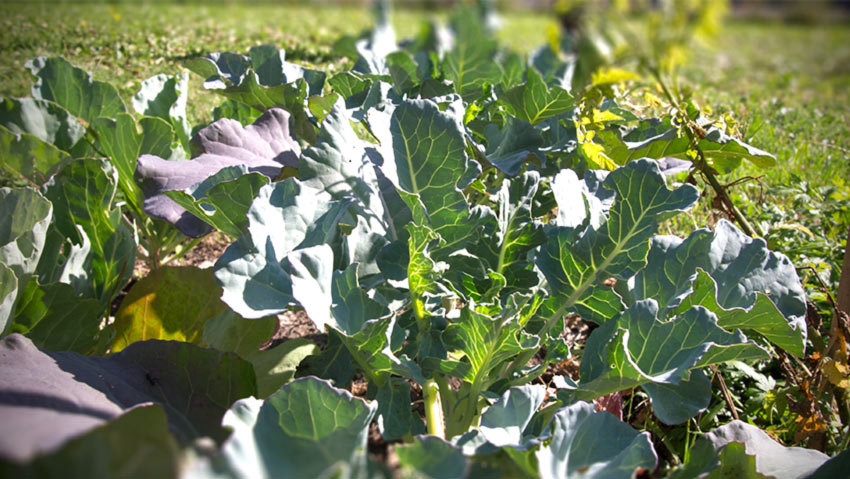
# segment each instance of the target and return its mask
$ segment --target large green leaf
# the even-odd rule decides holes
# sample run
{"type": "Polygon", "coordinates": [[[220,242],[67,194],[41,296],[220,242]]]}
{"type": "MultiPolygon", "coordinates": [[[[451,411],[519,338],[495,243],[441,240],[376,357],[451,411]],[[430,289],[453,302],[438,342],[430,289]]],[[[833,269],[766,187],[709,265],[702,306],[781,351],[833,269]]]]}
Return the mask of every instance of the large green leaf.
{"type": "Polygon", "coordinates": [[[488,382],[486,378],[491,375],[498,376],[496,369],[505,365],[501,363],[526,349],[534,348],[538,344],[538,339],[519,331],[518,325],[512,323],[504,324],[500,321],[481,314],[468,307],[461,310],[460,317],[451,323],[442,335],[447,347],[458,355],[463,357],[470,367],[461,378],[471,382],[479,382],[484,384],[488,382]]]}
{"type": "Polygon", "coordinates": [[[227,118],[235,120],[244,126],[253,123],[263,113],[243,103],[230,99],[226,99],[218,106],[212,109],[213,120],[216,121],[223,118],[227,118]]]}
{"type": "Polygon", "coordinates": [[[504,277],[506,282],[500,293],[505,296],[512,290],[523,290],[529,287],[536,286],[539,280],[528,259],[529,253],[546,240],[542,225],[534,220],[531,209],[541,179],[537,172],[527,172],[521,176],[511,180],[505,179],[496,197],[499,207],[495,231],[487,235],[482,235],[480,242],[471,249],[483,263],[488,264],[491,271],[504,277]]]}
{"type": "Polygon", "coordinates": [[[525,57],[516,52],[507,52],[500,60],[503,70],[503,76],[499,84],[504,88],[511,88],[521,83],[522,83],[524,72],[526,68],[525,57]]]}
{"type": "Polygon", "coordinates": [[[768,295],[762,292],[755,292],[755,303],[748,309],[737,307],[726,309],[717,304],[718,287],[710,275],[700,269],[693,284],[693,293],[684,299],[677,311],[683,311],[693,305],[701,305],[716,313],[718,317],[718,325],[728,330],[740,329],[756,331],[781,348],[799,357],[803,356],[804,351],[806,330],[800,327],[799,323],[795,324],[786,320],[775,304],[768,295]]]}
{"type": "Polygon", "coordinates": [[[408,100],[394,109],[389,125],[389,137],[379,135],[380,140],[391,144],[392,150],[383,149],[382,153],[391,157],[385,157],[382,172],[404,193],[402,197],[414,213],[414,221],[418,220],[416,212],[423,209],[428,223],[446,242],[445,249],[469,240],[475,226],[469,222],[469,207],[460,189],[466,187],[476,169],[466,155],[463,129],[457,117],[451,113],[441,111],[435,103],[429,100],[408,100]]]}
{"type": "Polygon", "coordinates": [[[406,378],[412,378],[420,382],[424,382],[417,364],[407,361],[403,361],[394,354],[390,348],[391,331],[395,326],[395,319],[388,320],[374,320],[364,325],[363,329],[352,335],[340,335],[341,340],[359,368],[376,384],[381,384],[388,380],[390,375],[394,374],[406,378]]]}
{"type": "Polygon", "coordinates": [[[7,98],[0,101],[0,124],[17,135],[25,133],[31,134],[43,141],[54,145],[61,150],[69,152],[85,133],[84,127],[66,110],[53,102],[41,99],[29,98],[12,99],[7,98]]]}
{"type": "Polygon", "coordinates": [[[453,26],[457,34],[454,46],[445,56],[442,65],[443,76],[453,82],[455,91],[463,96],[465,100],[472,101],[483,95],[483,87],[487,84],[498,84],[503,74],[501,67],[494,59],[496,48],[496,42],[486,34],[476,15],[468,11],[459,11],[453,18],[453,26]]]}
{"type": "Polygon", "coordinates": [[[420,85],[421,81],[420,74],[418,70],[418,66],[410,53],[402,51],[399,51],[388,54],[386,58],[386,64],[393,82],[393,85],[399,95],[408,94],[412,93],[415,88],[420,85]]]}
{"type": "Polygon", "coordinates": [[[257,383],[258,397],[265,398],[271,395],[294,378],[296,370],[304,359],[319,353],[319,348],[307,338],[294,338],[286,341],[270,349],[257,351],[247,355],[246,359],[253,365],[257,383]]]}
{"type": "MultiPolygon", "coordinates": [[[[345,201],[332,201],[327,193],[305,186],[294,178],[262,187],[248,212],[248,232],[226,250],[215,266],[215,277],[224,290],[222,298],[234,311],[247,318],[257,318],[283,312],[291,305],[297,304],[293,291],[292,275],[294,270],[300,271],[306,299],[312,292],[310,284],[312,271],[328,273],[322,279],[321,291],[330,292],[330,272],[334,263],[333,251],[326,245],[338,242],[340,234],[340,222],[346,213],[349,203],[345,201]],[[323,265],[320,269],[310,267],[323,265]]],[[[309,304],[310,308],[322,309],[321,304],[309,304]]],[[[315,321],[323,321],[318,315],[315,321]]]]}
{"type": "Polygon", "coordinates": [[[349,71],[337,74],[330,78],[328,82],[334,90],[343,97],[347,108],[356,108],[362,105],[368,92],[369,87],[372,82],[367,79],[363,78],[358,74],[354,72],[349,71]]]}
{"type": "Polygon", "coordinates": [[[112,118],[125,111],[125,107],[115,87],[108,83],[92,80],[91,74],[72,65],[62,58],[54,57],[38,57],[26,63],[26,67],[38,78],[32,89],[32,94],[34,98],[53,101],[64,108],[73,115],[82,119],[89,124],[99,117],[112,118]]]}
{"type": "Polygon", "coordinates": [[[637,301],[615,320],[608,321],[590,335],[581,365],[581,383],[574,395],[580,399],[590,399],[648,383],[656,383],[666,386],[649,390],[651,397],[660,394],[674,394],[686,397],[699,393],[703,396],[692,398],[693,403],[680,401],[676,410],[674,401],[661,399],[666,407],[657,408],[655,412],[665,423],[676,423],[693,416],[708,405],[711,389],[704,387],[705,379],[695,379],[689,370],[732,360],[754,360],[768,357],[766,352],[751,342],[739,331],[729,333],[717,325],[717,317],[705,308],[697,306],[668,321],[657,318],[658,306],[653,299],[637,301]],[[676,385],[685,388],[685,392],[677,390],[676,385]]]}
{"type": "Polygon", "coordinates": [[[259,349],[261,345],[269,340],[276,329],[278,322],[277,315],[258,319],[245,319],[232,311],[228,310],[204,322],[203,340],[204,344],[219,351],[227,351],[234,352],[254,366],[254,374],[257,379],[257,397],[266,398],[292,379],[299,364],[310,355],[318,354],[319,348],[307,338],[299,338],[291,339],[268,349],[259,349]]]}
{"type": "Polygon", "coordinates": [[[0,165],[5,172],[20,180],[24,180],[36,186],[40,186],[47,182],[50,177],[73,159],[67,153],[29,133],[15,133],[0,124],[0,155],[3,159],[0,165]]]}
{"type": "Polygon", "coordinates": [[[117,222],[110,217],[110,211],[116,194],[117,172],[108,162],[91,159],[81,159],[74,161],[67,166],[45,186],[45,195],[54,205],[55,227],[66,237],[71,239],[74,244],[83,244],[83,234],[91,240],[93,248],[101,253],[108,237],[114,232],[117,222]]]}
{"type": "Polygon", "coordinates": [[[104,311],[104,305],[97,299],[79,297],[74,287],[69,284],[59,282],[40,284],[33,278],[22,290],[15,311],[15,315],[10,331],[26,335],[38,347],[53,351],[74,351],[84,354],[89,353],[98,342],[101,328],[101,321],[104,311]]]}
{"type": "Polygon", "coordinates": [[[67,441],[58,449],[36,457],[24,464],[17,463],[0,457],[0,473],[5,477],[36,478],[83,477],[97,479],[152,477],[167,479],[179,477],[179,447],[168,430],[167,417],[162,408],[155,405],[143,405],[133,408],[111,420],[67,441]]]}
{"type": "Polygon", "coordinates": [[[486,157],[491,164],[509,176],[516,176],[523,168],[529,155],[543,155],[538,151],[544,145],[544,140],[540,132],[527,122],[519,120],[509,120],[501,130],[496,124],[488,123],[484,129],[484,134],[487,140],[486,157]]]}
{"type": "Polygon", "coordinates": [[[367,292],[360,287],[358,280],[358,264],[354,263],[342,271],[333,271],[330,312],[332,316],[331,325],[345,334],[353,334],[363,329],[367,322],[378,319],[388,318],[391,313],[387,307],[370,298],[367,292]]]}
{"type": "Polygon", "coordinates": [[[335,323],[328,313],[333,303],[332,293],[334,268],[333,267],[333,251],[327,244],[321,244],[310,248],[292,251],[287,257],[289,278],[293,298],[300,303],[309,317],[320,331],[325,331],[325,326],[333,326],[335,323]]]}
{"type": "Polygon", "coordinates": [[[228,433],[220,428],[220,421],[227,406],[236,400],[256,394],[255,378],[251,365],[232,354],[198,347],[192,344],[176,341],[145,341],[132,344],[120,352],[104,358],[90,358],[90,362],[96,365],[100,364],[106,371],[98,376],[98,381],[83,379],[96,388],[110,387],[121,382],[115,375],[126,377],[125,381],[137,390],[150,395],[149,401],[162,404],[168,414],[172,429],[181,440],[206,436],[221,441],[228,433]],[[134,368],[132,373],[118,371],[118,368],[134,368]]]}
{"type": "Polygon", "coordinates": [[[615,163],[623,165],[631,161],[641,158],[649,158],[658,159],[668,157],[673,157],[690,160],[687,156],[687,152],[690,148],[690,142],[688,136],[680,135],[677,129],[673,127],[669,120],[649,119],[640,122],[637,127],[630,131],[620,138],[617,132],[608,130],[599,132],[599,137],[605,147],[605,154],[611,158],[615,163]]]}
{"type": "Polygon", "coordinates": [[[136,112],[144,116],[160,118],[170,123],[180,140],[184,148],[188,150],[191,129],[187,119],[186,110],[188,94],[188,84],[189,76],[187,72],[177,76],[171,76],[163,74],[158,74],[143,81],[137,94],[133,97],[132,104],[136,112]]]}
{"type": "Polygon", "coordinates": [[[14,309],[18,291],[18,283],[17,278],[11,268],[0,262],[0,328],[5,329],[7,320],[11,316],[14,309]]]}
{"type": "Polygon", "coordinates": [[[115,316],[115,336],[111,346],[112,351],[118,351],[137,341],[152,339],[165,339],[201,343],[205,321],[227,311],[227,306],[220,300],[221,289],[216,285],[211,270],[192,267],[179,267],[165,266],[153,271],[134,285],[123,299],[121,305],[115,316]]]}
{"type": "Polygon", "coordinates": [[[426,429],[420,415],[411,401],[410,384],[405,380],[393,377],[378,388],[376,399],[378,403],[377,418],[379,429],[384,440],[389,441],[401,438],[408,435],[424,434],[426,429]]]}
{"type": "Polygon", "coordinates": [[[511,388],[507,391],[492,405],[483,412],[478,430],[481,436],[489,443],[497,447],[510,447],[524,448],[536,442],[534,435],[529,435],[526,430],[539,407],[543,404],[547,391],[539,385],[525,385],[511,388]]]}
{"type": "Polygon", "coordinates": [[[204,57],[190,59],[186,63],[187,68],[206,78],[205,87],[260,111],[275,107],[285,108],[292,115],[296,133],[300,138],[312,143],[315,139],[315,128],[308,118],[304,103],[307,96],[321,95],[325,79],[324,72],[304,68],[284,61],[284,52],[267,44],[251,48],[250,57],[229,52],[219,53],[212,53],[204,57]]]}
{"type": "Polygon", "coordinates": [[[0,289],[0,335],[5,330],[14,310],[16,299],[24,290],[31,276],[35,271],[45,244],[45,239],[52,215],[52,204],[33,189],[25,188],[0,188],[0,276],[3,280],[0,289]]]}
{"type": "MultiPolygon", "coordinates": [[[[691,148],[690,139],[668,120],[650,119],[641,121],[636,128],[620,138],[613,132],[606,132],[601,135],[605,148],[605,153],[618,164],[624,164],[635,159],[646,157],[656,159],[668,157],[690,160],[688,152],[691,148]]],[[[723,173],[728,173],[737,168],[744,159],[761,168],[773,167],[776,163],[775,156],[745,143],[724,133],[722,129],[715,126],[709,126],[697,143],[712,167],[723,173]]]]}
{"type": "Polygon", "coordinates": [[[298,376],[315,376],[330,381],[338,387],[346,387],[356,373],[356,365],[351,355],[343,343],[340,335],[332,330],[328,335],[328,341],[321,353],[305,359],[298,372],[298,376]]]}
{"type": "Polygon", "coordinates": [[[468,470],[468,463],[461,450],[453,446],[449,443],[435,436],[417,436],[412,443],[402,444],[395,448],[402,470],[402,477],[412,477],[428,479],[457,479],[466,477],[468,470]]]}
{"type": "Polygon", "coordinates": [[[641,386],[651,398],[654,414],[666,424],[680,424],[702,412],[709,406],[712,388],[711,381],[702,369],[693,369],[689,377],[674,384],[668,383],[646,383],[641,386]]]}
{"type": "MultiPolygon", "coordinates": [[[[406,228],[409,234],[408,245],[408,253],[407,276],[409,292],[416,318],[426,318],[428,313],[425,308],[426,293],[436,293],[436,274],[434,273],[435,263],[430,254],[430,244],[439,238],[435,232],[426,226],[411,224],[406,228]]],[[[429,322],[424,322],[421,326],[430,326],[429,322]]]]}
{"type": "Polygon", "coordinates": [[[238,399],[256,394],[252,366],[232,354],[201,348],[188,343],[164,341],[147,341],[134,344],[121,352],[107,357],[84,356],[71,352],[46,352],[36,349],[31,341],[14,333],[0,340],[0,411],[5,419],[4,433],[0,439],[0,456],[26,458],[50,449],[81,433],[118,416],[128,408],[152,402],[161,405],[168,415],[170,429],[185,444],[205,435],[221,441],[228,433],[221,428],[221,419],[228,406],[238,399]]]}
{"type": "Polygon", "coordinates": [[[36,268],[45,240],[53,209],[51,202],[36,191],[29,188],[0,188],[0,261],[13,271],[22,288],[36,268]]]}
{"type": "Polygon", "coordinates": [[[768,250],[764,240],[750,238],[729,222],[722,220],[715,226],[715,231],[697,230],[684,240],[668,236],[658,236],[653,239],[646,268],[636,276],[632,293],[636,299],[652,298],[659,302],[663,317],[692,304],[702,304],[717,314],[722,327],[754,330],[795,355],[801,356],[806,335],[805,310],[805,296],[794,266],[786,256],[768,250]]]}
{"type": "Polygon", "coordinates": [[[275,103],[282,99],[281,94],[284,90],[275,88],[295,83],[300,79],[309,89],[304,96],[321,95],[325,79],[325,72],[308,69],[285,61],[285,52],[270,45],[260,45],[250,49],[249,57],[231,52],[212,53],[204,57],[193,58],[186,62],[187,68],[206,78],[204,85],[206,89],[219,90],[227,96],[247,104],[261,111],[272,106],[285,106],[285,103],[275,103]]]}
{"type": "Polygon", "coordinates": [[[277,317],[273,316],[251,320],[243,318],[228,309],[204,322],[202,337],[204,345],[222,351],[234,352],[244,358],[259,349],[261,345],[270,339],[274,333],[278,323],[277,317]]]}
{"type": "Polygon", "coordinates": [[[308,109],[319,122],[323,122],[326,117],[331,111],[336,103],[340,100],[340,95],[336,93],[329,93],[323,96],[318,95],[310,97],[307,100],[308,109]]]}
{"type": "Polygon", "coordinates": [[[526,82],[502,93],[501,99],[507,105],[509,110],[515,117],[534,125],[550,117],[556,116],[573,110],[576,105],[575,100],[569,92],[558,86],[548,87],[535,68],[531,67],[526,70],[526,82]]]}
{"type": "Polygon", "coordinates": [[[739,471],[742,456],[746,455],[750,461],[754,461],[754,467],[749,466],[754,478],[755,474],[778,479],[790,479],[808,477],[829,458],[819,451],[797,447],[785,447],[775,441],[763,431],[755,426],[738,421],[732,422],[700,437],[691,449],[688,462],[670,475],[671,479],[680,479],[698,477],[726,477],[739,471]],[[729,448],[740,448],[744,450],[733,453],[727,453],[729,448]]]}
{"type": "MultiPolygon", "coordinates": [[[[327,315],[326,323],[331,327],[358,366],[376,385],[386,386],[389,374],[394,374],[407,378],[421,379],[418,368],[411,363],[400,360],[390,349],[390,337],[396,321],[387,307],[375,301],[368,296],[367,292],[360,288],[357,279],[357,265],[353,264],[344,270],[334,272],[329,296],[325,301],[330,307],[330,315],[327,315]]],[[[318,319],[311,317],[318,325],[318,319]]]]}
{"type": "Polygon", "coordinates": [[[81,159],[72,162],[55,175],[45,187],[45,195],[54,204],[54,221],[52,225],[74,245],[90,249],[83,262],[86,266],[82,276],[73,279],[73,284],[80,295],[100,300],[105,305],[110,304],[112,299],[124,286],[132,274],[136,246],[134,238],[125,226],[119,210],[112,208],[116,193],[117,173],[105,160],[81,159]]]}
{"type": "Polygon", "coordinates": [[[594,405],[587,403],[579,402],[559,410],[553,418],[551,426],[552,439],[548,445],[542,447],[536,454],[539,465],[539,473],[541,478],[577,479],[584,478],[634,477],[638,469],[654,470],[657,460],[648,432],[639,433],[607,412],[594,412],[594,405]]]}
{"type": "MultiPolygon", "coordinates": [[[[406,207],[396,208],[396,204],[401,202],[393,187],[384,188],[370,157],[375,155],[370,145],[357,137],[342,103],[338,102],[324,120],[316,144],[304,151],[299,160],[299,177],[305,185],[325,191],[335,200],[350,198],[356,199],[350,211],[356,217],[356,226],[343,238],[351,260],[361,263],[359,273],[363,275],[378,273],[376,258],[379,250],[386,244],[388,239],[398,239],[404,235],[403,224],[406,207]],[[397,219],[392,216],[402,214],[397,219]]],[[[388,183],[384,177],[383,183],[388,183]]]]}
{"type": "MultiPolygon", "coordinates": [[[[603,185],[617,195],[606,222],[598,228],[589,227],[580,238],[575,229],[562,227],[553,230],[537,257],[536,263],[547,279],[552,297],[549,301],[558,304],[557,308],[546,308],[546,321],[551,321],[573,309],[585,318],[603,324],[609,317],[604,312],[619,309],[619,299],[612,290],[600,283],[610,277],[626,279],[632,276],[645,265],[650,238],[660,222],[676,213],[692,206],[698,198],[698,191],[689,184],[669,191],[655,161],[638,160],[614,171],[606,177],[603,185]]],[[[572,208],[585,209],[583,198],[578,196],[572,208]]]]}
{"type": "Polygon", "coordinates": [[[223,447],[223,455],[231,477],[256,479],[280,477],[330,477],[337,475],[344,477],[361,477],[367,465],[366,444],[369,425],[376,413],[376,405],[356,398],[346,391],[334,388],[326,382],[311,377],[295,380],[263,402],[252,398],[240,401],[233,405],[224,418],[223,425],[234,431],[223,447]]]}
{"type": "Polygon", "coordinates": [[[137,123],[133,115],[122,113],[112,118],[98,118],[92,122],[91,127],[96,135],[98,148],[110,158],[110,162],[118,172],[118,184],[131,206],[140,212],[144,199],[144,195],[134,179],[138,157],[144,154],[149,154],[167,158],[172,155],[173,131],[170,125],[162,119],[150,117],[144,117],[137,123]]]}
{"type": "Polygon", "coordinates": [[[456,424],[448,425],[451,435],[463,433],[464,430],[455,431],[451,427],[470,423],[473,417],[478,414],[478,395],[502,377],[514,358],[539,346],[539,338],[524,333],[517,321],[505,321],[501,318],[492,318],[475,311],[472,307],[468,306],[460,310],[460,317],[452,321],[443,333],[442,338],[450,357],[459,359],[442,360],[440,368],[444,373],[458,377],[470,385],[468,389],[461,391],[460,398],[452,404],[447,404],[449,415],[456,424]]]}
{"type": "Polygon", "coordinates": [[[247,167],[240,165],[223,168],[216,173],[199,183],[185,190],[164,191],[165,195],[196,217],[202,220],[219,231],[235,237],[247,232],[248,222],[247,213],[253,200],[257,195],[261,187],[269,183],[269,178],[259,173],[249,173],[247,167]]]}
{"type": "Polygon", "coordinates": [[[228,310],[204,322],[203,341],[205,345],[220,351],[234,352],[253,365],[257,383],[257,393],[259,398],[266,398],[292,379],[298,366],[306,357],[318,353],[318,347],[306,338],[291,339],[268,349],[258,349],[270,339],[278,324],[277,315],[258,319],[246,319],[228,310]]]}
{"type": "Polygon", "coordinates": [[[298,163],[299,177],[306,186],[326,191],[334,199],[338,200],[348,196],[356,197],[380,222],[385,216],[384,205],[381,198],[377,175],[366,149],[370,145],[358,138],[350,123],[350,119],[341,103],[337,103],[322,123],[316,143],[302,153],[298,163]]]}

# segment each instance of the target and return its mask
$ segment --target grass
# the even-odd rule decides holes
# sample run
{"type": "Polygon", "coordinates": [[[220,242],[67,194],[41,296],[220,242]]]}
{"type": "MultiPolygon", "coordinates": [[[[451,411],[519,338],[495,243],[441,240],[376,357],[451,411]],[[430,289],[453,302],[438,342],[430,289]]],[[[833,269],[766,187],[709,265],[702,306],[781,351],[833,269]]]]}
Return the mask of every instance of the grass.
{"type": "MultiPolygon", "coordinates": [[[[181,59],[217,51],[245,52],[253,45],[273,44],[287,51],[287,60],[310,66],[318,66],[331,73],[342,70],[344,60],[332,54],[332,45],[341,35],[356,35],[373,24],[369,9],[292,6],[250,5],[235,3],[215,3],[208,5],[143,4],[138,5],[88,3],[84,4],[0,4],[6,18],[0,23],[5,33],[0,39],[0,77],[6,79],[0,87],[0,97],[28,96],[32,79],[24,64],[33,57],[60,55],[92,73],[94,78],[115,84],[125,101],[133,96],[143,80],[158,73],[175,74],[182,71],[181,59]]],[[[502,41],[513,48],[526,51],[544,42],[545,28],[552,20],[539,15],[516,13],[506,19],[502,41]],[[511,34],[518,31],[525,32],[520,36],[511,34]]],[[[211,119],[209,110],[221,99],[203,91],[200,78],[192,75],[188,112],[190,122],[194,124],[211,119]]],[[[422,22],[435,15],[403,11],[393,13],[393,23],[399,39],[411,37],[417,33],[422,22]]]]}
{"type": "Polygon", "coordinates": [[[741,123],[744,140],[778,156],[781,167],[771,171],[768,178],[778,183],[789,183],[792,173],[812,183],[847,184],[850,177],[850,30],[844,24],[806,26],[769,23],[730,22],[711,47],[698,52],[682,74],[698,88],[707,105],[717,106],[719,112],[730,111],[741,123]]]}

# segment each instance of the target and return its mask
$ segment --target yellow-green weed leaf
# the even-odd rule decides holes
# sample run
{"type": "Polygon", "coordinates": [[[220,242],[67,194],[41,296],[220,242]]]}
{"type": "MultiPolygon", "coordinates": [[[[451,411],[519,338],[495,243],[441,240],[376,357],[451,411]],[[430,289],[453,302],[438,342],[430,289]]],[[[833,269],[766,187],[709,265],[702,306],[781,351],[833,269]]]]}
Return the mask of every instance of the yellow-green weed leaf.
{"type": "Polygon", "coordinates": [[[150,339],[165,339],[201,343],[204,326],[207,320],[227,310],[227,306],[220,300],[222,290],[215,282],[211,270],[192,267],[169,267],[158,268],[134,285],[124,299],[117,313],[114,325],[116,332],[112,345],[112,351],[121,350],[133,342],[150,339]]]}

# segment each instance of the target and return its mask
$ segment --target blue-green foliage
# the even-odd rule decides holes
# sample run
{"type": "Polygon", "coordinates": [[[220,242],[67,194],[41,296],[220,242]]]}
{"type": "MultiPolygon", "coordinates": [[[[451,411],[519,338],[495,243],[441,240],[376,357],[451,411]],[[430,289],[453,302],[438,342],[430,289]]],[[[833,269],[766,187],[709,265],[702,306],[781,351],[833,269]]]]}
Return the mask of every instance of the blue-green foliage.
{"type": "MultiPolygon", "coordinates": [[[[518,475],[548,477],[631,477],[637,469],[654,469],[658,458],[648,437],[585,401],[641,386],[662,423],[679,424],[706,410],[712,393],[705,367],[768,357],[773,345],[802,357],[806,338],[804,294],[791,261],[724,221],[684,238],[656,235],[660,223],[694,206],[700,191],[688,184],[670,185],[659,158],[694,159],[693,148],[700,148],[714,168],[729,172],[744,159],[768,167],[774,158],[707,124],[705,139],[694,146],[669,118],[643,119],[618,107],[617,98],[585,93],[573,73],[577,58],[540,50],[529,62],[500,49],[492,34],[492,12],[485,8],[487,23],[470,11],[459,10],[446,31],[429,26],[416,41],[397,44],[384,15],[375,30],[345,50],[357,57],[354,69],[333,76],[284,61],[284,51],[268,46],[253,47],[249,54],[213,53],[186,63],[228,101],[215,114],[230,116],[198,131],[191,143],[185,117],[186,79],[158,77],[146,81],[133,103],[140,117],[127,113],[115,89],[58,58],[33,60],[28,67],[38,77],[31,100],[5,100],[0,116],[0,145],[10,156],[3,169],[31,187],[4,190],[0,223],[0,327],[28,335],[39,347],[103,353],[111,330],[100,326],[114,297],[129,281],[137,243],[132,228],[178,234],[165,220],[193,237],[215,229],[235,239],[213,267],[235,331],[249,331],[238,323],[302,308],[328,340],[325,350],[304,360],[299,374],[323,377],[297,380],[264,400],[242,399],[223,418],[233,432],[217,456],[197,457],[190,471],[198,477],[355,476],[382,474],[366,457],[368,425],[374,419],[383,438],[408,442],[398,450],[402,469],[427,477],[472,477],[492,460],[506,461],[518,475]],[[572,354],[561,336],[565,315],[572,313],[597,324],[584,349],[578,381],[562,380],[555,395],[532,383],[549,365],[572,354]],[[410,399],[413,388],[437,384],[444,437],[423,436],[425,425],[410,399]],[[368,382],[367,402],[340,390],[359,372],[368,382]],[[95,152],[108,160],[84,159],[95,152]]],[[[703,449],[691,468],[707,471],[718,464],[747,463],[749,448],[703,449]]],[[[212,415],[202,415],[207,428],[235,398],[225,394],[212,415]]],[[[196,433],[191,407],[171,423],[196,433]]],[[[231,344],[229,348],[253,362],[250,348],[231,344]]],[[[112,359],[140,365],[145,361],[122,353],[112,359]]],[[[245,380],[229,369],[218,373],[226,381],[245,380]]],[[[209,331],[210,345],[234,343],[209,331]]],[[[204,366],[183,358],[174,360],[188,369],[204,366]]],[[[246,365],[227,355],[222,368],[246,365]]],[[[254,369],[274,373],[275,365],[254,363],[254,369]]],[[[269,335],[253,332],[244,336],[265,341],[269,335]]],[[[289,375],[295,366],[280,359],[289,375]]]]}

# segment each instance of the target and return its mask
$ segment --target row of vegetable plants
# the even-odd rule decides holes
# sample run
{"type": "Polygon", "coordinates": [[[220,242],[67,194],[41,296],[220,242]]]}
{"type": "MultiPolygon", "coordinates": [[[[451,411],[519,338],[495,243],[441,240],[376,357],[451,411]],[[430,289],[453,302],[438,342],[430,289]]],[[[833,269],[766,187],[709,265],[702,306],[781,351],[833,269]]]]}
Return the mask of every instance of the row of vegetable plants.
{"type": "MultiPolygon", "coordinates": [[[[128,109],[114,88],[60,58],[36,58],[27,64],[35,79],[31,98],[7,99],[0,104],[0,144],[6,176],[0,221],[0,327],[0,398],[5,421],[0,446],[3,474],[188,477],[495,477],[631,477],[648,474],[711,478],[737,470],[755,477],[828,477],[848,462],[846,452],[833,459],[817,451],[782,447],[757,427],[736,420],[700,437],[677,464],[660,460],[652,437],[617,418],[622,392],[643,391],[659,422],[679,425],[705,412],[712,398],[712,377],[720,363],[766,359],[780,351],[801,359],[807,342],[806,298],[793,264],[753,234],[717,179],[747,161],[767,168],[774,156],[739,140],[692,102],[663,88],[671,110],[658,117],[644,117],[622,86],[635,76],[607,65],[598,38],[566,34],[527,57],[499,48],[490,9],[456,11],[447,26],[428,22],[414,39],[398,42],[383,9],[373,30],[335,46],[355,62],[351,70],[334,75],[288,62],[284,51],[264,44],[242,54],[222,51],[186,61],[186,67],[205,79],[204,87],[225,97],[211,124],[191,127],[186,117],[188,76],[156,76],[145,81],[128,109]],[[703,177],[740,227],[726,220],[683,237],[658,234],[659,225],[694,206],[701,192],[683,177],[703,177]],[[279,313],[301,309],[328,339],[323,349],[302,338],[263,348],[275,331],[279,313]],[[211,270],[168,265],[213,230],[233,239],[211,270]],[[366,450],[370,424],[394,448],[398,468],[371,460],[366,450]],[[572,349],[562,337],[568,314],[596,325],[585,344],[572,349]],[[581,363],[578,376],[557,375],[546,385],[540,379],[548,367],[572,359],[581,363]],[[152,271],[130,286],[137,255],[152,271]],[[357,377],[369,384],[363,399],[345,388],[357,377]]],[[[662,87],[661,69],[649,68],[662,87]]]]}

